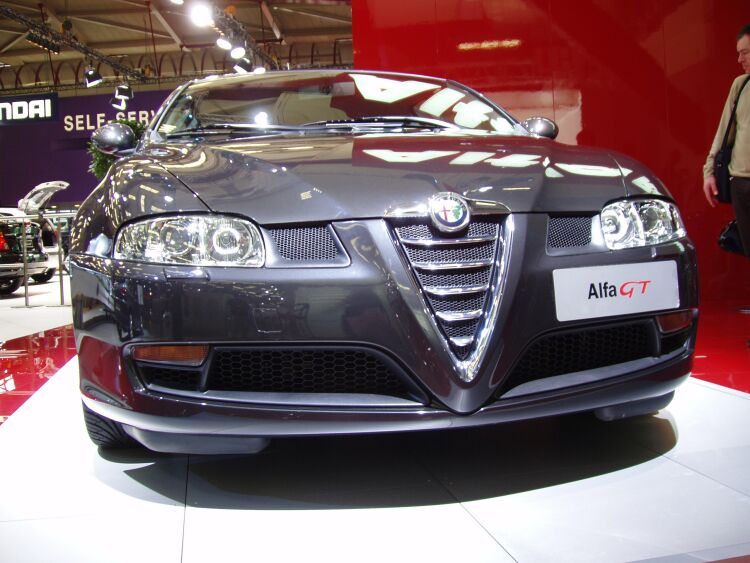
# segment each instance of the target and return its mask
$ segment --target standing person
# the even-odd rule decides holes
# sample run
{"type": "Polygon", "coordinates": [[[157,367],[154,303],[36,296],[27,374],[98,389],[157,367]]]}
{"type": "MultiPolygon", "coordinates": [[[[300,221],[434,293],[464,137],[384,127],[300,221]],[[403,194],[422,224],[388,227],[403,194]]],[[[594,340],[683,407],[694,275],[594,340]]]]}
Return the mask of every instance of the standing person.
{"type": "MultiPolygon", "coordinates": [[[[731,187],[732,203],[737,221],[738,228],[746,256],[750,258],[750,83],[741,88],[750,74],[750,24],[743,27],[737,35],[737,44],[738,60],[743,70],[744,74],[737,77],[732,84],[715,137],[703,169],[704,180],[703,189],[706,198],[712,207],[717,204],[717,187],[713,171],[715,154],[720,150],[726,128],[729,121],[733,105],[737,101],[734,129],[734,144],[729,169],[731,177],[731,187]]],[[[730,132],[730,142],[733,137],[730,132]]]]}

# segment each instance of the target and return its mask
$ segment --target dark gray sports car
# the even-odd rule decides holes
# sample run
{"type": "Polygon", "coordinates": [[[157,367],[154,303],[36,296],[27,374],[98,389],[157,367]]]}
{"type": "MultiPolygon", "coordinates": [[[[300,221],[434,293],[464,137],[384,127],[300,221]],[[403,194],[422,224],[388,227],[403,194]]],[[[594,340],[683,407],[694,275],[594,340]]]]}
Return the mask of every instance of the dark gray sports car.
{"type": "Polygon", "coordinates": [[[73,302],[85,420],[94,443],[115,448],[136,441],[155,451],[205,453],[259,451],[271,437],[407,431],[454,428],[583,411],[607,420],[653,412],[665,406],[691,371],[698,303],[695,254],[671,195],[648,169],[622,154],[555,143],[556,125],[539,117],[520,123],[480,94],[450,80],[380,72],[328,70],[223,76],[189,82],[170,95],[137,146],[128,127],[110,124],[94,134],[99,148],[123,156],[80,208],[71,242],[73,302]]]}

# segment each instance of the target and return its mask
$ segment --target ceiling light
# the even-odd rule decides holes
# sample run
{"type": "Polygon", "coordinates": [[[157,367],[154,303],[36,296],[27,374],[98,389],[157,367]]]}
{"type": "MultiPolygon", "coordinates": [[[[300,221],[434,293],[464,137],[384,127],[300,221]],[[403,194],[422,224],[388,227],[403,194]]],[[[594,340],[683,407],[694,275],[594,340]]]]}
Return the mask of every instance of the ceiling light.
{"type": "Polygon", "coordinates": [[[89,65],[86,69],[84,73],[84,82],[86,87],[89,88],[97,85],[101,83],[103,79],[100,73],[93,66],[89,65]]]}
{"type": "Polygon", "coordinates": [[[170,0],[171,2],[172,3],[176,5],[182,5],[184,4],[184,0],[170,0]]]}
{"type": "Polygon", "coordinates": [[[119,100],[129,100],[133,99],[134,95],[131,87],[126,83],[119,85],[116,88],[114,97],[119,100]]]}
{"type": "Polygon", "coordinates": [[[253,63],[246,58],[242,58],[234,63],[234,68],[235,72],[242,74],[251,72],[253,69],[253,63]]]}
{"type": "Polygon", "coordinates": [[[231,51],[230,52],[230,56],[234,59],[240,59],[244,57],[246,53],[246,49],[245,49],[244,45],[238,45],[234,47],[233,47],[231,51]]]}
{"type": "Polygon", "coordinates": [[[253,74],[263,74],[266,72],[266,68],[262,66],[258,66],[253,70],[253,74]]]}
{"type": "Polygon", "coordinates": [[[217,46],[225,50],[230,50],[232,47],[232,45],[228,38],[223,34],[222,34],[217,38],[216,42],[217,46]]]}
{"type": "Polygon", "coordinates": [[[190,17],[192,22],[199,27],[206,27],[215,25],[212,15],[212,11],[210,6],[202,3],[197,4],[193,4],[190,10],[190,17]]]}
{"type": "Polygon", "coordinates": [[[59,54],[60,50],[60,44],[50,37],[46,35],[40,34],[33,31],[29,31],[26,36],[26,40],[32,44],[42,49],[50,52],[54,54],[59,54]]]}

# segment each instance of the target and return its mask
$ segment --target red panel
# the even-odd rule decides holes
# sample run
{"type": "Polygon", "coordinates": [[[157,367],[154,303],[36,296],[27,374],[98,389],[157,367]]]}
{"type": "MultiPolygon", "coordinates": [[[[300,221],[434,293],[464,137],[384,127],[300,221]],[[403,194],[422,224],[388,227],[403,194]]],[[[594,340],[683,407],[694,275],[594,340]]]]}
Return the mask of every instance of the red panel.
{"type": "Polygon", "coordinates": [[[355,67],[362,68],[418,72],[455,79],[484,92],[519,118],[542,114],[555,119],[561,127],[560,142],[604,147],[627,153],[650,166],[669,188],[682,209],[690,235],[698,249],[703,299],[733,297],[750,301],[750,260],[724,253],[716,247],[716,237],[733,213],[728,205],[712,210],[702,196],[702,169],[730,83],[742,71],[736,61],[735,35],[741,25],[750,21],[746,0],[548,0],[453,0],[401,2],[381,0],[352,0],[355,67]]]}
{"type": "Polygon", "coordinates": [[[8,417],[65,364],[69,360],[75,356],[76,352],[72,324],[0,343],[0,424],[8,417]]]}

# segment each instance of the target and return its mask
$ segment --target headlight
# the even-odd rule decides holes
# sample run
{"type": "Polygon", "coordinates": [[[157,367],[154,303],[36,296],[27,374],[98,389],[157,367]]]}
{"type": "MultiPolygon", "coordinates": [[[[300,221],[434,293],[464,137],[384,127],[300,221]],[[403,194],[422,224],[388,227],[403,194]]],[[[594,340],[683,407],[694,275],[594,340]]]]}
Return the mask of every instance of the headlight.
{"type": "Polygon", "coordinates": [[[114,257],[118,259],[157,263],[205,266],[230,266],[261,267],[264,262],[264,247],[258,230],[251,222],[228,216],[196,215],[154,218],[133,223],[124,227],[116,238],[114,257]]]}
{"type": "Polygon", "coordinates": [[[609,249],[619,249],[659,244],[681,238],[686,236],[686,231],[678,210],[674,204],[659,200],[634,200],[632,201],[619,201],[606,206],[600,214],[603,233],[605,241],[609,249]]]}

